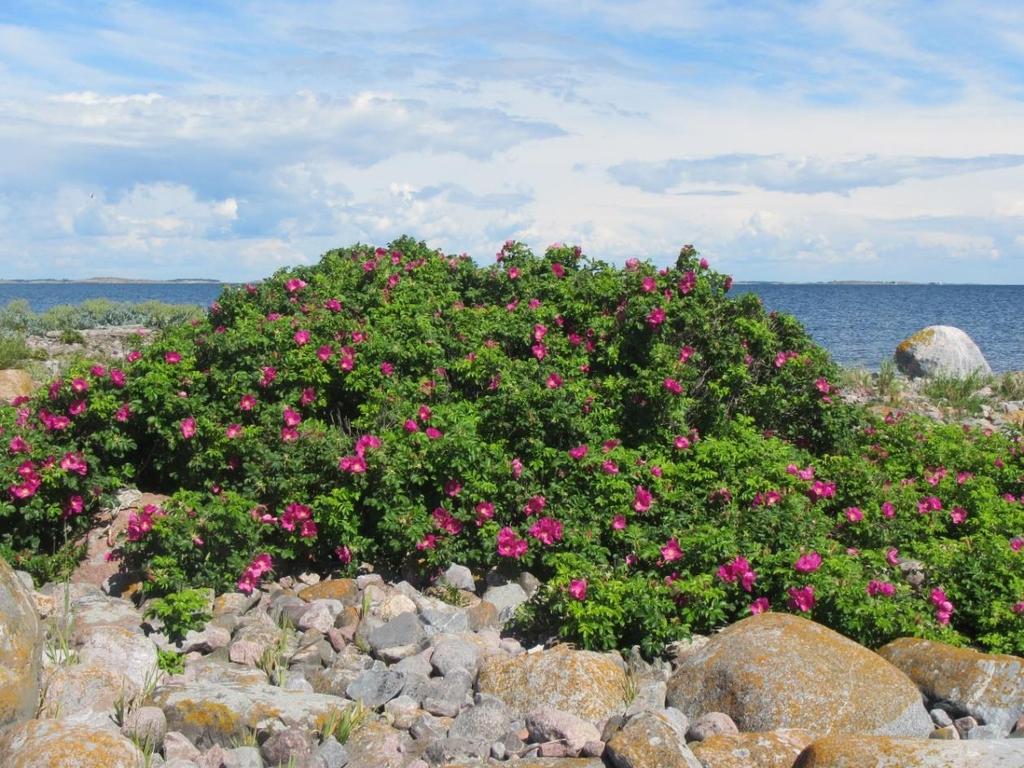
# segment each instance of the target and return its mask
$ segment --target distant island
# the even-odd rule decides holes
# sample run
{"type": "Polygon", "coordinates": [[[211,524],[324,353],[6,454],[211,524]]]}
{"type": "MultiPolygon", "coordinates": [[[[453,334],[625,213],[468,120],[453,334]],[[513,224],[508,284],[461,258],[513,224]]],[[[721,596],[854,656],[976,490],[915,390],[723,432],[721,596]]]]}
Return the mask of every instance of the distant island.
{"type": "Polygon", "coordinates": [[[755,280],[737,281],[733,284],[738,285],[853,285],[876,286],[882,285],[887,286],[922,285],[941,285],[944,283],[934,282],[925,283],[913,281],[900,281],[892,280],[888,281],[856,280],[808,281],[804,282],[772,281],[759,281],[755,280]]]}
{"type": "Polygon", "coordinates": [[[165,279],[150,279],[100,276],[82,279],[0,279],[0,284],[211,284],[216,285],[227,284],[220,280],[193,278],[165,279]]]}

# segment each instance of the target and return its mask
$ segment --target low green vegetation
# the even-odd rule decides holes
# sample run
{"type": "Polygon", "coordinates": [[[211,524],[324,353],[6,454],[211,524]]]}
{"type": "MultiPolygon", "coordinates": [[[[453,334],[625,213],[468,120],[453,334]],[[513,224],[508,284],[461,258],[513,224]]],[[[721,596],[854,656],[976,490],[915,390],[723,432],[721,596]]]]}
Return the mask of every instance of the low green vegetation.
{"type": "Polygon", "coordinates": [[[595,649],[637,644],[654,654],[667,642],[766,610],[801,612],[871,647],[905,634],[1024,653],[1024,446],[1019,435],[943,425],[910,416],[879,417],[844,403],[837,391],[840,371],[791,316],[765,312],[755,295],[730,298],[731,278],[713,271],[687,246],[669,269],[634,260],[619,269],[558,244],[539,256],[512,242],[485,268],[404,237],[385,248],[360,246],[328,252],[316,266],[283,270],[259,285],[228,289],[201,319],[173,325],[118,367],[81,364],[0,415],[7,450],[0,458],[0,541],[8,552],[50,552],[78,535],[124,483],[174,494],[169,503],[132,514],[122,557],[126,567],[146,574],[145,594],[178,604],[184,591],[199,588],[254,590],[269,576],[309,569],[353,573],[364,560],[386,574],[420,572],[425,578],[454,561],[475,570],[532,571],[545,585],[519,619],[522,625],[595,649]],[[903,565],[911,560],[921,578],[906,579],[903,565]]]}
{"type": "Polygon", "coordinates": [[[201,318],[204,313],[203,308],[193,305],[176,305],[155,301],[137,302],[115,302],[105,299],[90,299],[75,305],[57,305],[41,313],[32,312],[26,300],[13,300],[0,309],[0,334],[40,335],[53,331],[61,332],[62,343],[81,343],[82,336],[73,332],[99,327],[110,326],[136,325],[154,329],[162,329],[201,318]]]}

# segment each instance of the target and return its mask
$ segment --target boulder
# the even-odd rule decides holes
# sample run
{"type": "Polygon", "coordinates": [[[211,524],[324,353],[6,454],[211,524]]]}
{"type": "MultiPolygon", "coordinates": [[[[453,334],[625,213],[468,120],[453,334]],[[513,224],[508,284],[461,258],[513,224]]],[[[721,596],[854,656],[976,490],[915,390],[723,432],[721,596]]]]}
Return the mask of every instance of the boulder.
{"type": "Polygon", "coordinates": [[[906,674],[921,690],[928,699],[948,701],[961,711],[986,724],[998,726],[1004,736],[1008,734],[1024,710],[1024,657],[983,653],[973,650],[916,638],[900,638],[879,649],[878,653],[906,674]]]}
{"type": "Polygon", "coordinates": [[[568,712],[591,722],[596,723],[625,708],[626,676],[621,660],[616,656],[587,651],[575,651],[563,645],[551,649],[509,658],[498,655],[488,656],[481,661],[476,687],[478,692],[492,695],[502,700],[518,718],[541,707],[568,712]]]}
{"type": "Polygon", "coordinates": [[[40,707],[40,717],[66,720],[70,724],[88,725],[94,727],[112,727],[111,715],[118,700],[131,701],[138,693],[138,687],[114,669],[96,664],[80,663],[58,667],[47,676],[40,707]]]}
{"type": "Polygon", "coordinates": [[[605,768],[603,761],[598,758],[566,758],[536,757],[521,759],[511,763],[489,760],[477,760],[450,762],[446,764],[446,768],[497,768],[501,766],[513,765],[517,768],[605,768]]]}
{"type": "Polygon", "coordinates": [[[151,702],[162,709],[167,719],[168,729],[180,732],[198,747],[208,747],[214,744],[230,744],[232,739],[242,739],[247,731],[274,732],[293,725],[314,731],[332,713],[342,711],[351,703],[340,697],[301,691],[291,691],[268,685],[245,685],[201,682],[184,685],[175,684],[157,688],[151,702]]]}
{"type": "Polygon", "coordinates": [[[691,745],[691,749],[704,768],[749,768],[754,765],[760,768],[790,768],[800,753],[816,739],[810,732],[800,729],[781,729],[776,731],[729,734],[717,734],[710,736],[698,744],[691,745]]]}
{"type": "Polygon", "coordinates": [[[13,721],[32,717],[39,702],[39,681],[41,657],[40,627],[31,593],[5,561],[0,558],[0,726],[13,721]]]}
{"type": "Polygon", "coordinates": [[[905,339],[897,346],[894,357],[899,371],[912,378],[943,375],[963,378],[975,372],[990,374],[991,369],[975,342],[962,330],[953,326],[933,325],[920,330],[905,339]]]}
{"type": "Polygon", "coordinates": [[[902,736],[928,736],[933,726],[918,689],[907,676],[876,654],[821,625],[794,615],[770,612],[750,617],[728,627],[699,649],[685,657],[668,682],[667,703],[683,711],[691,720],[708,711],[724,712],[733,719],[740,731],[767,731],[785,728],[803,728],[819,734],[850,733],[902,736]]]}
{"type": "Polygon", "coordinates": [[[151,639],[120,626],[93,626],[76,633],[80,646],[78,653],[80,661],[106,667],[118,672],[141,689],[158,674],[157,662],[158,658],[157,647],[151,639]]]}
{"type": "Polygon", "coordinates": [[[0,754],[4,768],[136,768],[143,763],[142,754],[128,739],[115,732],[71,724],[58,720],[28,720],[0,732],[0,754]]]}
{"type": "Polygon", "coordinates": [[[322,581],[315,585],[305,588],[299,592],[299,597],[306,602],[322,599],[338,600],[347,606],[355,606],[359,601],[359,589],[355,581],[351,579],[343,578],[322,581]]]}
{"type": "Polygon", "coordinates": [[[1,369],[0,374],[0,404],[10,404],[16,397],[30,396],[34,391],[35,385],[32,379],[26,371],[19,369],[1,369]]]}
{"type": "Polygon", "coordinates": [[[905,739],[874,736],[831,736],[816,741],[804,750],[794,764],[793,768],[887,768],[893,767],[906,768],[1024,768],[1024,750],[1012,740],[974,741],[950,741],[930,739],[905,739]]]}
{"type": "Polygon", "coordinates": [[[350,736],[344,746],[348,756],[347,768],[401,768],[409,760],[403,752],[403,745],[400,733],[384,723],[377,721],[369,721],[358,727],[350,736]]]}
{"type": "Polygon", "coordinates": [[[611,764],[617,768],[702,768],[700,763],[686,744],[684,732],[677,723],[663,713],[644,712],[633,718],[611,737],[606,746],[606,754],[611,764]]]}
{"type": "Polygon", "coordinates": [[[568,754],[575,755],[580,753],[587,742],[600,740],[601,734],[594,725],[571,714],[550,709],[538,709],[526,715],[525,722],[531,741],[538,744],[555,741],[562,742],[568,754]]]}
{"type": "Polygon", "coordinates": [[[512,617],[519,605],[528,601],[528,595],[518,583],[513,582],[489,587],[483,595],[483,600],[494,605],[502,622],[507,621],[512,617]]]}

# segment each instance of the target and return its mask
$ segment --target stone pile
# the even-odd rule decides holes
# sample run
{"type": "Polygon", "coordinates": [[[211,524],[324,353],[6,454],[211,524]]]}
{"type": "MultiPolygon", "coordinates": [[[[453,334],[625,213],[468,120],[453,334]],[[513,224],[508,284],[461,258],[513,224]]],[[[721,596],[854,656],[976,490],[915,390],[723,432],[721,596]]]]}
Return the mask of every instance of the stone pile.
{"type": "Polygon", "coordinates": [[[283,578],[254,594],[210,595],[207,624],[173,643],[158,621],[143,619],[144,608],[87,583],[49,584],[38,590],[0,561],[0,718],[0,754],[6,768],[135,768],[139,766],[174,768],[400,768],[512,766],[519,768],[731,768],[735,766],[1024,766],[1022,658],[982,654],[918,640],[898,640],[875,654],[815,623],[790,615],[768,613],[745,619],[712,636],[673,644],[669,659],[646,663],[637,653],[595,653],[561,645],[527,648],[501,632],[502,623],[538,586],[530,575],[478,585],[466,569],[453,565],[436,586],[421,592],[409,583],[388,584],[376,574],[322,580],[314,574],[283,578]],[[172,651],[180,655],[181,669],[170,675],[157,664],[172,651]]]}

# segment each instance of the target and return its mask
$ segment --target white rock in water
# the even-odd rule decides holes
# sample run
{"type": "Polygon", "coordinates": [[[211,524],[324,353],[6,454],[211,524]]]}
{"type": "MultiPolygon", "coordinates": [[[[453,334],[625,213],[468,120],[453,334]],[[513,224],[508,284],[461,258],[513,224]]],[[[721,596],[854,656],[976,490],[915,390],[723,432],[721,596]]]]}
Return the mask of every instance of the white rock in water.
{"type": "Polygon", "coordinates": [[[919,330],[898,344],[894,357],[897,366],[902,373],[912,378],[942,375],[960,377],[965,377],[973,373],[991,374],[991,369],[975,342],[962,330],[951,326],[935,325],[919,330]]]}

